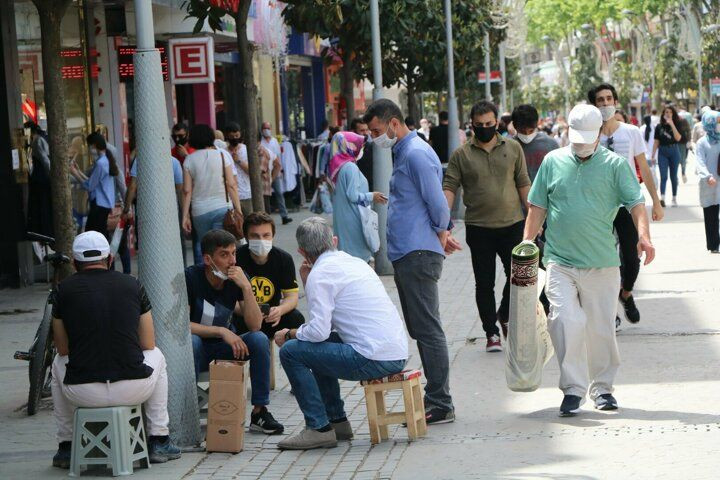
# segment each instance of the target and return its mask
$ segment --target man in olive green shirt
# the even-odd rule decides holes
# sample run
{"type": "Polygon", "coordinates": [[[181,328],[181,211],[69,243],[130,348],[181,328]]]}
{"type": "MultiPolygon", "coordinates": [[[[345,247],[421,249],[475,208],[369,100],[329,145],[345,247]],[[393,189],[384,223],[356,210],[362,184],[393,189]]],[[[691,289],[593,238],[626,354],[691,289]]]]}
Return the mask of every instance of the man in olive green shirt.
{"type": "Polygon", "coordinates": [[[546,240],[543,260],[547,268],[546,294],[550,304],[549,329],[561,371],[559,386],[565,395],[559,411],[561,416],[572,416],[578,413],[588,391],[598,410],[616,410],[618,406],[613,394],[613,385],[620,361],[615,335],[615,317],[617,309],[617,293],[620,286],[619,257],[613,233],[613,223],[619,208],[628,208],[639,233],[638,253],[645,252],[645,265],[653,260],[655,252],[650,240],[648,218],[639,184],[635,174],[624,158],[597,144],[603,122],[601,113],[595,106],[583,104],[573,108],[568,117],[570,146],[552,151],[543,160],[529,195],[530,206],[524,233],[525,242],[532,242],[547,217],[546,240]]]}
{"type": "Polygon", "coordinates": [[[497,107],[490,102],[481,101],[472,108],[471,115],[474,137],[451,155],[444,181],[443,188],[448,204],[452,208],[458,188],[462,186],[465,207],[466,241],[470,248],[476,284],[476,303],[487,339],[486,352],[502,351],[499,330],[496,324],[498,319],[506,337],[509,308],[509,275],[512,249],[522,240],[524,221],[523,206],[527,205],[527,197],[531,182],[528,175],[525,159],[521,145],[513,139],[497,134],[497,107]],[[496,314],[495,288],[496,254],[501,258],[507,279],[504,287],[500,307],[496,314]]]}

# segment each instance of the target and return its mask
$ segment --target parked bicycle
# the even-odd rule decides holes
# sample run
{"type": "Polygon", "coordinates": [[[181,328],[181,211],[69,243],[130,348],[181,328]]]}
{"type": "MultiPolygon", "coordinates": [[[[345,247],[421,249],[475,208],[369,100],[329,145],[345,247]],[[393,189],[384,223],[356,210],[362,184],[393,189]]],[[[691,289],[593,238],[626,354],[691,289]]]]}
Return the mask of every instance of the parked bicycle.
{"type": "MultiPolygon", "coordinates": [[[[45,306],[42,319],[30,349],[26,352],[17,350],[14,355],[15,359],[29,361],[29,390],[27,408],[28,415],[33,415],[37,412],[41,398],[50,396],[51,372],[49,368],[56,353],[52,338],[52,307],[54,299],[54,293],[57,287],[60,265],[70,263],[71,259],[60,252],[54,252],[45,256],[45,261],[53,267],[53,274],[51,288],[45,306]]],[[[27,236],[30,240],[40,242],[47,253],[47,246],[54,250],[55,242],[54,238],[34,233],[28,232],[27,236]]]]}

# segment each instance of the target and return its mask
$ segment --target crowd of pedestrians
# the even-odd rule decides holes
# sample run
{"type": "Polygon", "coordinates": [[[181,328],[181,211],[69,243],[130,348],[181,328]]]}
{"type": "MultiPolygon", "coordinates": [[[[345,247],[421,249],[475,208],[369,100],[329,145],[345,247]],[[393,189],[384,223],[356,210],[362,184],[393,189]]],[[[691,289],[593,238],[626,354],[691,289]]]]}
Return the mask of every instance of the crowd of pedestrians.
{"type": "MultiPolygon", "coordinates": [[[[455,421],[447,340],[441,323],[439,282],[445,257],[464,247],[452,233],[451,210],[461,189],[466,210],[464,223],[475,279],[475,301],[490,352],[502,351],[508,334],[511,250],[522,242],[539,245],[548,277],[542,299],[560,369],[561,416],[575,416],[588,395],[598,410],[618,409],[613,385],[620,362],[615,333],[622,313],[632,324],[641,320],[632,293],[641,268],[655,259],[649,223],[664,218],[666,180],[672,184],[672,205],[677,205],[678,171],[685,141],[695,150],[708,251],[719,252],[720,113],[708,107],[690,134],[673,105],[663,109],[661,118],[645,117],[641,129],[629,123],[618,107],[618,94],[612,85],[601,84],[588,91],[588,100],[549,125],[532,105],[521,105],[502,115],[493,103],[481,100],[470,110],[470,137],[463,132],[449,132],[446,113],[434,128],[423,118],[418,129],[391,100],[377,100],[343,132],[329,126],[321,161],[322,182],[332,193],[332,225],[322,217],[307,218],[296,229],[297,248],[303,259],[298,271],[307,297],[307,319],[298,309],[299,288],[293,256],[274,244],[277,225],[270,214],[251,210],[247,152],[239,126],[230,122],[221,138],[207,125],[173,126],[172,160],[182,231],[194,239],[194,264],[185,269],[191,335],[196,376],[217,359],[248,359],[252,389],[250,431],[271,435],[284,433],[284,427],[270,414],[270,341],[280,347],[279,357],[305,420],[306,429],[277,443],[279,449],[332,447],[354,436],[340,395],[339,380],[370,380],[402,371],[408,358],[408,337],[416,341],[426,381],[424,400],[428,425],[455,421]],[[372,269],[374,250],[368,241],[361,207],[387,203],[387,256],[392,263],[402,317],[372,269]],[[392,173],[388,197],[365,174],[372,171],[372,146],[392,150],[392,173]],[[229,209],[244,214],[242,240],[225,230],[223,220],[229,209]],[[500,258],[507,278],[499,304],[494,294],[496,257],[500,258]],[[455,152],[448,151],[448,134],[466,139],[455,152]],[[649,218],[640,184],[644,184],[652,202],[649,218]],[[653,172],[656,157],[661,179],[658,193],[653,172]]],[[[167,381],[164,357],[154,343],[150,302],[137,279],[110,270],[107,218],[116,201],[115,180],[119,173],[114,155],[100,134],[91,134],[87,140],[96,161],[89,178],[74,172],[91,195],[87,231],[76,238],[72,249],[77,273],[61,283],[53,312],[57,356],[53,365],[53,394],[60,446],[52,464],[68,468],[72,412],[74,407],[145,403],[152,462],[175,459],[181,454],[168,438],[167,381]]],[[[258,147],[266,197],[274,196],[283,226],[291,221],[283,200],[282,147],[265,121],[258,147]]],[[[124,205],[125,218],[131,219],[137,188],[137,167],[134,163],[124,205]]]]}

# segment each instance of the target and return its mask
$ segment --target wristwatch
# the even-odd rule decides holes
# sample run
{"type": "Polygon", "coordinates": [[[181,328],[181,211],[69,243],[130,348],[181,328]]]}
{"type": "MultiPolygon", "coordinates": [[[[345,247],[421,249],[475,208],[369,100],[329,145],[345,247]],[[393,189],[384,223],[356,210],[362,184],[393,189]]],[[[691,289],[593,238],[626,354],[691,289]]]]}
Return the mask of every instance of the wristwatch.
{"type": "Polygon", "coordinates": [[[285,334],[285,341],[287,341],[291,339],[292,339],[292,338],[290,334],[290,330],[291,332],[290,328],[285,334]]]}

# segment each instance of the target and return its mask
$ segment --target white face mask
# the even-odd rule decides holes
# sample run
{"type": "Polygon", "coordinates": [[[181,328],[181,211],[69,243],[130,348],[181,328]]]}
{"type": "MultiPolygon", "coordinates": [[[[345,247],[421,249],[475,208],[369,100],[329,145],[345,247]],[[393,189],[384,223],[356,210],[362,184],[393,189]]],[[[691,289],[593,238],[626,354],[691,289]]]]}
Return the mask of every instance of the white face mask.
{"type": "Polygon", "coordinates": [[[248,242],[251,253],[261,258],[267,256],[273,247],[273,243],[272,240],[258,240],[252,239],[248,241],[248,242]]]}
{"type": "Polygon", "coordinates": [[[397,137],[393,138],[389,138],[388,134],[390,127],[388,126],[387,132],[380,136],[373,139],[373,142],[381,148],[392,148],[397,141],[397,137]]]}
{"type": "Polygon", "coordinates": [[[614,115],[616,111],[616,107],[614,106],[605,106],[601,107],[598,107],[601,113],[603,121],[607,121],[614,116],[614,115]]]}
{"type": "Polygon", "coordinates": [[[272,133],[270,129],[263,129],[262,132],[263,137],[267,138],[271,137],[272,133]]]}
{"type": "Polygon", "coordinates": [[[596,149],[596,143],[590,144],[576,144],[572,143],[571,148],[572,152],[579,158],[585,158],[589,157],[594,153],[596,149]]]}
{"type": "Polygon", "coordinates": [[[211,266],[213,275],[214,275],[218,278],[224,281],[228,279],[228,275],[219,270],[212,260],[211,261],[211,266]]]}
{"type": "Polygon", "coordinates": [[[537,135],[539,133],[536,131],[528,135],[517,133],[517,137],[522,143],[527,144],[531,143],[537,135]]]}

